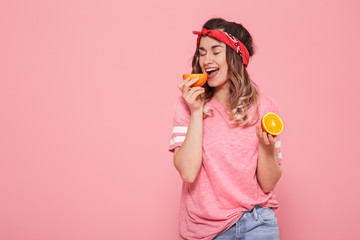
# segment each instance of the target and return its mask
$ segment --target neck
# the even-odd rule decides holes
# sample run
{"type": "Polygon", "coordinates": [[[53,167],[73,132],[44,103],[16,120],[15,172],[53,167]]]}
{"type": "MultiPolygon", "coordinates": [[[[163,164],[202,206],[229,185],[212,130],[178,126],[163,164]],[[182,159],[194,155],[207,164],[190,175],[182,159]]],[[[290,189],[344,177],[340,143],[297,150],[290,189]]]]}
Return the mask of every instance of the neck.
{"type": "Polygon", "coordinates": [[[224,86],[220,88],[216,88],[213,97],[224,106],[229,110],[230,110],[230,90],[227,83],[224,86]]]}

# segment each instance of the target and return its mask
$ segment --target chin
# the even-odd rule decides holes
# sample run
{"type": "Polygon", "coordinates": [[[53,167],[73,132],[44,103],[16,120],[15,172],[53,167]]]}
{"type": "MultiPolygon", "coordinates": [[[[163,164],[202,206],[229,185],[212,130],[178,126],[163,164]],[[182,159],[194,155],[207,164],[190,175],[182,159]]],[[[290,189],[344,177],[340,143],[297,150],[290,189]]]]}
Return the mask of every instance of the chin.
{"type": "Polygon", "coordinates": [[[226,81],[221,81],[218,79],[212,79],[208,81],[208,85],[211,87],[215,88],[216,87],[222,86],[222,85],[226,84],[226,81]]]}
{"type": "Polygon", "coordinates": [[[210,83],[208,80],[208,85],[213,88],[216,87],[216,84],[213,84],[215,83],[211,81],[210,83]]]}

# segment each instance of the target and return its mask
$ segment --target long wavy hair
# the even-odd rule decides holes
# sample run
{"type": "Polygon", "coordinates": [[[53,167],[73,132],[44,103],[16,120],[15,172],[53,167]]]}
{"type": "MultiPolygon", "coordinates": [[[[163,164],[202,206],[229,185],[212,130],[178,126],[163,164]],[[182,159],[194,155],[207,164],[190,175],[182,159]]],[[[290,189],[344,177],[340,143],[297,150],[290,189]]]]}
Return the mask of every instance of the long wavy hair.
{"type": "MultiPolygon", "coordinates": [[[[230,123],[237,125],[246,126],[255,124],[259,118],[259,112],[258,99],[259,93],[258,86],[251,80],[246,68],[243,64],[242,58],[233,49],[226,45],[226,61],[228,65],[228,72],[227,76],[230,87],[230,103],[231,109],[229,117],[230,123]]],[[[227,32],[239,39],[246,47],[249,53],[250,57],[254,55],[255,49],[252,38],[248,31],[240,24],[233,22],[229,22],[221,18],[214,18],[207,21],[202,27],[211,30],[218,30],[227,32]]],[[[204,84],[205,92],[200,96],[204,99],[204,106],[214,95],[215,89],[209,86],[207,82],[204,84]]],[[[203,73],[199,64],[199,49],[197,48],[193,57],[192,64],[192,73],[203,73]]],[[[213,110],[203,106],[203,114],[204,118],[212,114],[213,110]]]]}

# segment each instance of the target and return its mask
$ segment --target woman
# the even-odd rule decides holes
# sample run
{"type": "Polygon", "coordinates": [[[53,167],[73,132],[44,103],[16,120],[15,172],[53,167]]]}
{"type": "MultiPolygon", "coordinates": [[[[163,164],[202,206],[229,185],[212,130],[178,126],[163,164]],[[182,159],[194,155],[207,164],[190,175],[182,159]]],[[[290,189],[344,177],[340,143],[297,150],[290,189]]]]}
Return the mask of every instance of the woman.
{"type": "Polygon", "coordinates": [[[191,87],[198,79],[187,79],[181,82],[178,86],[182,93],[175,106],[174,125],[169,150],[174,153],[174,164],[183,180],[180,213],[180,239],[260,239],[279,239],[279,232],[276,216],[273,209],[279,208],[273,191],[281,175],[281,161],[280,140],[262,131],[260,124],[261,116],[270,111],[278,113],[277,105],[269,98],[259,93],[256,83],[252,82],[246,69],[250,58],[255,53],[252,38],[247,30],[240,24],[219,19],[211,19],[205,23],[201,32],[192,32],[198,35],[197,46],[192,62],[193,73],[208,73],[208,80],[203,87],[191,87]]]}

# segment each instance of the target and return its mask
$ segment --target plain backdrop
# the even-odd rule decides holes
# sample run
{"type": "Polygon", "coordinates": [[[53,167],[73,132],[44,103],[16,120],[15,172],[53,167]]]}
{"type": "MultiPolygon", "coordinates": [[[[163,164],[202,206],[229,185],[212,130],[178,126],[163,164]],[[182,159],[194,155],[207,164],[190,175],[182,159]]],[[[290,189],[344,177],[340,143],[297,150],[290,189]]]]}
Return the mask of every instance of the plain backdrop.
{"type": "Polygon", "coordinates": [[[181,180],[172,162],[172,155],[168,150],[172,128],[174,103],[180,94],[177,84],[182,80],[182,74],[191,72],[191,58],[195,50],[196,36],[190,32],[197,30],[210,18],[220,17],[243,24],[252,35],[256,46],[256,52],[248,67],[251,78],[259,85],[260,90],[278,103],[286,127],[282,134],[283,174],[276,190],[280,206],[278,213],[281,240],[360,239],[358,225],[360,188],[359,139],[359,106],[360,4],[357,0],[235,1],[168,1],[164,0],[150,1],[71,0],[61,1],[4,1],[0,5],[0,240],[148,239],[165,240],[177,239],[181,180]]]}

